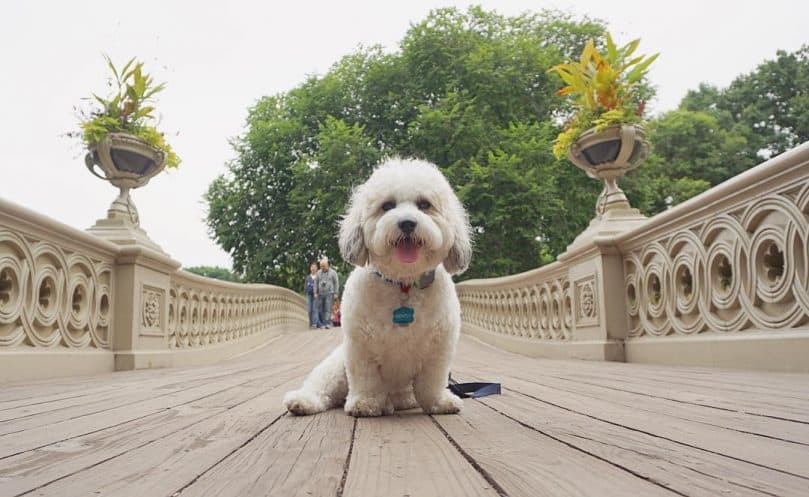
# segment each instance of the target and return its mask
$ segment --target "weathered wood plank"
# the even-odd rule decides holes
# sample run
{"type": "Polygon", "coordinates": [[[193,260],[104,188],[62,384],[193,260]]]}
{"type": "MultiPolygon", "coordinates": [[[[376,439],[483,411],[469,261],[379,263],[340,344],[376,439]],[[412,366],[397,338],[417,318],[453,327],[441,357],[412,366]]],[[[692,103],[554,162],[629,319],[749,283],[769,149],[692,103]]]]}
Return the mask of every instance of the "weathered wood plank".
{"type": "MultiPolygon", "coordinates": [[[[133,404],[70,419],[70,418],[48,425],[47,429],[36,428],[0,436],[0,459],[23,451],[32,450],[56,442],[77,437],[104,429],[111,426],[121,425],[179,405],[185,404],[228,389],[261,376],[252,368],[237,374],[227,375],[222,379],[184,390],[182,383],[174,383],[170,394],[133,404]]],[[[310,365],[317,356],[312,354],[311,350],[321,350],[325,353],[338,342],[332,339],[322,341],[314,340],[321,344],[318,349],[311,344],[307,345],[308,351],[306,360],[301,361],[292,356],[270,360],[278,369],[270,370],[267,374],[272,375],[285,370],[294,371],[302,365],[310,365]]],[[[171,374],[171,370],[153,370],[154,375],[171,374]]],[[[268,367],[270,362],[269,355],[267,359],[268,367]]]]}
{"type": "Polygon", "coordinates": [[[284,387],[270,391],[193,425],[181,429],[150,443],[37,489],[36,496],[94,495],[119,497],[153,495],[171,495],[254,437],[280,419],[282,412],[280,405],[284,387]]]}
{"type": "Polygon", "coordinates": [[[354,420],[337,410],[311,417],[284,417],[279,398],[340,340],[338,333],[308,332],[281,335],[270,347],[209,367],[128,372],[0,388],[0,427],[25,430],[0,437],[0,495],[138,495],[306,495],[381,495],[579,495],[804,495],[809,479],[809,424],[773,418],[785,414],[788,419],[809,418],[809,401],[802,394],[809,386],[809,376],[532,359],[500,351],[463,337],[454,369],[456,379],[503,381],[505,395],[467,401],[460,416],[428,417],[414,411],[387,418],[354,420]],[[340,487],[354,425],[357,429],[344,486],[340,487]]]}
{"type": "MultiPolygon", "coordinates": [[[[0,383],[0,419],[7,419],[9,410],[34,406],[38,406],[32,412],[42,412],[55,403],[57,408],[69,405],[79,405],[118,391],[123,388],[134,387],[159,380],[164,375],[156,375],[154,370],[139,370],[108,373],[90,376],[81,376],[62,379],[51,379],[29,382],[5,384],[0,383]],[[78,399],[73,403],[70,399],[78,399]]],[[[210,376],[221,376],[231,370],[245,370],[256,366],[244,358],[252,357],[253,352],[249,353],[214,365],[192,368],[177,368],[157,370],[162,373],[171,371],[170,380],[181,381],[186,378],[210,376]]],[[[281,344],[293,341],[312,340],[309,333],[290,333],[282,334],[279,329],[278,335],[272,336],[264,346],[268,346],[278,340],[282,340],[281,344]]]]}
{"type": "MultiPolygon", "coordinates": [[[[167,395],[180,390],[185,390],[223,379],[231,378],[237,375],[246,376],[263,368],[266,364],[249,360],[241,363],[231,361],[221,364],[219,368],[210,367],[195,369],[172,369],[154,370],[148,375],[140,375],[137,382],[125,377],[115,384],[116,375],[105,375],[101,381],[109,383],[109,387],[78,397],[73,397],[14,408],[0,412],[0,435],[22,431],[62,421],[137,403],[147,399],[152,399],[167,395]]],[[[277,345],[278,349],[277,353],[282,359],[287,354],[291,356],[305,347],[310,347],[317,338],[307,333],[296,336],[291,336],[277,345]]]]}
{"type": "Polygon", "coordinates": [[[728,457],[692,448],[637,431],[627,430],[622,427],[541,403],[506,390],[503,395],[483,398],[478,401],[504,415],[523,423],[531,428],[644,477],[662,486],[691,497],[734,496],[756,496],[773,495],[798,497],[806,495],[807,481],[802,478],[788,475],[728,457]]]}
{"type": "MultiPolygon", "coordinates": [[[[768,437],[791,441],[809,446],[809,424],[798,422],[749,414],[742,411],[727,409],[718,409],[646,394],[637,393],[622,389],[617,389],[601,384],[586,383],[573,378],[554,377],[546,375],[536,381],[549,387],[610,401],[628,408],[636,408],[653,414],[666,414],[685,420],[768,437]]],[[[526,380],[525,374],[514,375],[526,380]]]]}
{"type": "MultiPolygon", "coordinates": [[[[720,427],[690,422],[671,415],[645,412],[639,408],[626,407],[611,402],[547,387],[537,383],[504,375],[505,387],[541,402],[546,402],[557,407],[621,426],[628,430],[638,431],[703,450],[731,456],[742,460],[809,479],[809,447],[788,442],[730,430],[720,427]]],[[[480,374],[488,374],[492,371],[479,368],[474,371],[459,369],[457,373],[470,378],[480,378],[480,374]]]]}
{"type": "Polygon", "coordinates": [[[624,407],[648,412],[652,415],[660,414],[672,416],[689,421],[746,433],[795,442],[809,446],[809,424],[753,415],[737,411],[712,408],[644,394],[634,393],[621,389],[617,390],[607,385],[579,381],[563,377],[552,376],[545,373],[539,374],[535,371],[512,370],[508,373],[498,373],[497,369],[489,369],[477,362],[464,362],[462,366],[481,371],[490,371],[492,375],[498,375],[508,382],[506,378],[513,378],[531,382],[550,388],[610,402],[624,407]]]}
{"type": "Polygon", "coordinates": [[[358,421],[346,483],[343,493],[343,497],[389,496],[437,497],[454,496],[498,496],[497,492],[452,445],[429,417],[419,412],[413,411],[380,418],[363,418],[358,421]]]}
{"type": "Polygon", "coordinates": [[[321,496],[333,497],[340,486],[352,437],[354,418],[348,416],[340,409],[334,409],[325,413],[305,417],[285,416],[276,423],[179,492],[180,497],[208,496],[227,497],[255,497],[271,495],[312,497],[321,496]]]}
{"type": "MultiPolygon", "coordinates": [[[[43,399],[57,399],[110,391],[119,386],[139,382],[153,378],[154,370],[129,371],[113,372],[95,375],[45,379],[23,382],[6,383],[0,380],[0,410],[24,404],[39,403],[43,399]]],[[[242,358],[251,357],[254,352],[248,352],[216,364],[198,367],[168,369],[181,377],[198,374],[199,371],[207,371],[213,374],[220,374],[223,368],[243,368],[248,366],[242,358]]],[[[275,328],[269,332],[268,339],[260,348],[266,347],[278,340],[286,341],[300,339],[308,340],[308,333],[297,331],[293,329],[275,328]]]]}
{"type": "Polygon", "coordinates": [[[770,417],[789,419],[809,423],[809,375],[793,373],[750,372],[633,364],[607,362],[567,361],[530,358],[498,350],[473,338],[465,336],[460,345],[458,357],[483,353],[483,359],[478,358],[478,362],[486,364],[486,353],[508,357],[515,370],[541,372],[543,376],[554,376],[589,382],[637,393],[671,399],[676,401],[770,417]]]}
{"type": "Polygon", "coordinates": [[[0,495],[13,495],[45,485],[71,474],[87,469],[104,461],[113,459],[218,415],[272,389],[290,385],[301,376],[301,369],[293,372],[282,373],[273,378],[263,378],[222,391],[214,395],[164,410],[121,426],[113,427],[33,450],[0,460],[0,495]]]}
{"type": "Polygon", "coordinates": [[[542,497],[574,496],[589,497],[595,495],[602,497],[635,495],[652,496],[671,496],[675,494],[611,463],[555,440],[539,432],[527,428],[493,411],[471,399],[466,399],[460,416],[436,416],[435,419],[468,455],[476,461],[494,480],[498,482],[510,497],[542,497]]]}
{"type": "MultiPolygon", "coordinates": [[[[102,495],[124,495],[107,477],[134,468],[150,484],[157,495],[167,494],[185,485],[203,471],[195,461],[187,458],[193,454],[211,457],[222,457],[216,449],[226,448],[246,433],[241,428],[220,433],[222,427],[266,422],[267,416],[279,416],[281,411],[280,399],[285,391],[298,384],[314,363],[329,352],[337,342],[336,338],[318,338],[306,346],[309,352],[303,361],[288,357],[277,360],[270,355],[259,360],[266,364],[260,375],[255,372],[248,374],[248,380],[214,394],[120,425],[71,439],[65,443],[53,444],[0,461],[0,495],[19,490],[24,491],[38,488],[37,495],[93,495],[87,486],[70,486],[69,481],[87,482],[90,487],[98,484],[102,495]],[[165,481],[163,474],[165,464],[176,451],[182,452],[187,467],[177,473],[179,479],[165,481]],[[171,448],[173,440],[177,442],[177,451],[171,448]],[[105,483],[114,490],[104,490],[105,483]],[[200,431],[210,435],[200,436],[200,431]]],[[[131,480],[125,491],[138,488],[131,480]]]]}
{"type": "MultiPolygon", "coordinates": [[[[610,386],[614,389],[664,398],[686,403],[723,409],[736,410],[761,416],[778,417],[809,423],[809,394],[779,391],[778,380],[774,379],[771,388],[736,385],[727,381],[721,372],[715,372],[711,381],[697,382],[682,379],[674,375],[652,377],[642,376],[628,376],[622,373],[609,370],[609,375],[604,375],[605,371],[588,373],[557,371],[548,373],[554,376],[594,384],[610,386]]],[[[804,376],[803,381],[809,382],[809,376],[804,376]]]]}
{"type": "MultiPolygon", "coordinates": [[[[560,369],[554,361],[529,359],[494,349],[473,340],[463,340],[456,363],[472,368],[484,368],[497,363],[504,361],[514,366],[503,372],[525,380],[537,382],[549,387],[578,392],[617,402],[621,400],[641,405],[653,412],[663,412],[733,428],[776,438],[783,438],[802,443],[809,443],[809,423],[800,421],[801,417],[809,420],[809,401],[800,401],[789,407],[778,407],[779,402],[770,396],[759,395],[749,392],[740,399],[732,399],[726,395],[722,372],[714,372],[714,388],[709,392],[680,383],[676,378],[663,378],[661,384],[651,387],[639,380],[632,382],[616,377],[613,371],[617,364],[611,363],[599,363],[601,373],[583,374],[578,370],[593,368],[593,364],[582,361],[581,364],[566,360],[567,370],[560,369]]],[[[803,375],[803,380],[809,384],[809,375],[803,375]]]]}

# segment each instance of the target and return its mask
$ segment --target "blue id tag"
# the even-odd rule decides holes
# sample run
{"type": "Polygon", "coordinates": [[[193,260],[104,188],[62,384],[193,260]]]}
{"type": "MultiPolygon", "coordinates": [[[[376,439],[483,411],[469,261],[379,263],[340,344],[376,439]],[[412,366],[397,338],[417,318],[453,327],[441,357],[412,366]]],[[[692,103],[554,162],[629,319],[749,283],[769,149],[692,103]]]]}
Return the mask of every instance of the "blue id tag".
{"type": "Polygon", "coordinates": [[[393,323],[401,325],[408,325],[414,321],[414,309],[409,307],[402,306],[393,310],[393,323]]]}

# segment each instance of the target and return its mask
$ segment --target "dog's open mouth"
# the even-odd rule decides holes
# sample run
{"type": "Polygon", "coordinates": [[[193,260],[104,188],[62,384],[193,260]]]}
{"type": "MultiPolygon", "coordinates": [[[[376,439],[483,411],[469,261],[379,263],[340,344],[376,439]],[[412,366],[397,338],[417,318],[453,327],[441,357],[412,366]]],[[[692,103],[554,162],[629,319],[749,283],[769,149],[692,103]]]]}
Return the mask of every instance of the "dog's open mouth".
{"type": "Polygon", "coordinates": [[[395,245],[396,255],[400,262],[407,263],[413,263],[418,259],[423,242],[408,237],[400,239],[395,245]]]}

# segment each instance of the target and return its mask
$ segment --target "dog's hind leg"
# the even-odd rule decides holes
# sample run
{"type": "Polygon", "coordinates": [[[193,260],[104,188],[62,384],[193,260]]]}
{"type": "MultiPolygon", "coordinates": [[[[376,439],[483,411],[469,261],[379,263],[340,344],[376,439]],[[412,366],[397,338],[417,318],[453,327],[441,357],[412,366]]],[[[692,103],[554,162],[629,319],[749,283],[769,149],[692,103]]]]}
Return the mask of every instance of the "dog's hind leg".
{"type": "Polygon", "coordinates": [[[289,412],[296,415],[306,415],[313,414],[327,410],[332,407],[341,406],[345,401],[348,391],[348,384],[345,369],[345,357],[344,346],[341,344],[328,356],[308,375],[300,389],[288,392],[284,397],[283,403],[289,412]]]}

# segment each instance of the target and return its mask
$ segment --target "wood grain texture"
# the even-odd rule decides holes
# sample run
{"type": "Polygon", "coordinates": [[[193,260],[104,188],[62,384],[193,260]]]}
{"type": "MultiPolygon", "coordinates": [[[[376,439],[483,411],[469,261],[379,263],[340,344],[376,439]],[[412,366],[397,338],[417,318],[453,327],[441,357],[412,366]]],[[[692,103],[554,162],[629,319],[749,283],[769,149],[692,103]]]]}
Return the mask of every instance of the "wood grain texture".
{"type": "Polygon", "coordinates": [[[321,496],[333,497],[340,485],[351,441],[355,418],[347,416],[341,409],[334,409],[320,415],[303,417],[285,416],[276,423],[185,488],[180,493],[183,497],[206,496],[229,497],[253,497],[272,495],[312,497],[321,496]]]}
{"type": "Polygon", "coordinates": [[[499,350],[463,336],[452,371],[457,380],[502,381],[504,394],[466,402],[460,415],[429,417],[415,410],[383,418],[353,420],[338,409],[308,417],[287,417],[279,400],[341,340],[338,332],[281,333],[269,346],[213,366],[140,371],[14,385],[0,389],[0,496],[234,496],[284,495],[403,496],[569,496],[573,495],[804,496],[809,485],[809,421],[809,375],[758,373],[624,364],[531,359],[499,350]]]}
{"type": "MultiPolygon", "coordinates": [[[[466,343],[462,355],[456,362],[454,374],[470,378],[504,382],[506,388],[525,395],[539,403],[544,403],[575,413],[620,426],[627,430],[648,434],[700,450],[721,454],[800,477],[809,479],[809,446],[789,440],[789,429],[782,434],[782,439],[776,439],[727,428],[721,424],[721,419],[714,423],[696,422],[680,415],[678,407],[673,405],[667,413],[647,397],[638,396],[633,403],[612,400],[615,395],[608,392],[582,394],[579,387],[562,388],[558,385],[548,386],[549,381],[543,366],[526,364],[512,354],[481,347],[466,343]],[[517,364],[519,368],[509,369],[501,367],[505,363],[517,364]],[[647,404],[653,404],[652,408],[647,408],[647,404]]],[[[801,423],[791,423],[789,428],[804,437],[807,426],[801,423]]],[[[716,379],[716,389],[721,392],[721,374],[716,379]]],[[[602,364],[604,371],[609,371],[611,364],[602,364]]]]}
{"type": "Polygon", "coordinates": [[[599,421],[585,415],[574,413],[532,400],[521,395],[506,391],[502,396],[488,397],[479,401],[484,405],[507,417],[579,449],[648,479],[664,487],[689,496],[755,496],[772,495],[800,497],[806,494],[807,480],[728,457],[685,446],[650,435],[625,429],[614,424],[599,421]]]}
{"type": "Polygon", "coordinates": [[[672,496],[671,492],[606,461],[597,458],[536,431],[529,429],[501,416],[474,400],[468,399],[460,416],[435,417],[437,421],[447,432],[511,497],[592,496],[597,488],[597,495],[605,497],[633,495],[654,496],[672,496]]]}
{"type": "Polygon", "coordinates": [[[506,354],[513,366],[510,371],[542,371],[543,377],[559,377],[584,383],[592,383],[640,394],[666,398],[679,402],[740,412],[772,418],[780,418],[809,423],[809,379],[806,374],[788,373],[756,372],[702,368],[686,368],[623,363],[536,359],[503,352],[474,338],[468,338],[462,342],[458,357],[475,357],[475,349],[484,355],[477,355],[476,362],[483,364],[491,363],[486,358],[489,353],[499,356],[506,354]]]}
{"type": "MultiPolygon", "coordinates": [[[[585,380],[575,373],[563,374],[543,365],[520,367],[504,371],[491,364],[491,351],[481,351],[466,347],[463,359],[456,363],[466,371],[475,371],[530,382],[547,388],[607,401],[632,409],[639,409],[653,415],[673,416],[680,419],[755,435],[784,440],[809,446],[809,423],[750,413],[737,404],[730,408],[718,408],[676,399],[685,397],[682,388],[689,388],[670,381],[669,389],[679,389],[679,395],[671,394],[672,390],[659,389],[641,392],[632,384],[618,383],[611,375],[585,380]]],[[[723,385],[719,383],[714,386],[715,396],[721,396],[723,385]]],[[[748,404],[752,399],[745,399],[748,404]]]]}
{"type": "MultiPolygon", "coordinates": [[[[201,383],[182,377],[189,372],[184,370],[181,375],[174,377],[173,370],[152,370],[153,376],[150,380],[157,381],[153,397],[133,404],[114,407],[104,410],[95,410],[90,413],[72,417],[68,416],[45,426],[46,428],[25,429],[0,436],[0,460],[27,450],[33,450],[53,443],[60,442],[116,426],[126,429],[126,424],[168,409],[195,401],[261,377],[260,368],[272,364],[276,367],[291,369],[314,363],[318,357],[318,351],[325,353],[336,344],[336,340],[313,339],[310,334],[304,334],[302,338],[292,336],[286,347],[279,347],[279,357],[271,360],[264,358],[251,365],[252,358],[247,359],[248,366],[231,371],[228,364],[222,364],[223,371],[218,372],[215,381],[208,380],[201,383]],[[303,361],[296,358],[296,353],[301,345],[305,345],[308,350],[303,361]],[[164,384],[154,378],[165,377],[171,378],[170,383],[164,384]],[[313,350],[313,344],[320,345],[313,350]]],[[[119,387],[123,389],[138,388],[126,381],[119,387]]],[[[198,374],[206,374],[207,368],[195,370],[198,374]]],[[[272,370],[269,374],[275,374],[272,370]]]]}
{"type": "Polygon", "coordinates": [[[388,417],[359,419],[343,497],[390,496],[436,497],[451,496],[498,496],[496,491],[448,440],[428,416],[414,410],[388,417]]]}
{"type": "MultiPolygon", "coordinates": [[[[309,336],[302,342],[299,337],[292,337],[280,348],[282,357],[245,358],[245,362],[253,362],[261,368],[249,368],[212,384],[213,393],[202,395],[195,389],[183,391],[182,382],[172,387],[177,389],[171,397],[163,396],[153,400],[155,412],[116,424],[119,408],[85,418],[51,425],[46,429],[0,437],[4,449],[13,441],[15,445],[37,443],[54,438],[61,441],[46,444],[35,450],[25,450],[13,456],[0,458],[0,495],[13,495],[45,485],[38,493],[48,494],[50,486],[60,479],[80,478],[83,473],[125,457],[132,451],[136,451],[147,465],[154,463],[148,449],[165,438],[202,426],[206,422],[220,423],[220,416],[231,411],[246,413],[255,402],[265,402],[268,410],[280,415],[280,398],[287,389],[296,386],[317,360],[326,355],[338,342],[334,337],[326,339],[309,336]],[[104,428],[83,433],[89,423],[103,423],[103,413],[109,417],[104,428]],[[309,349],[305,360],[296,359],[301,343],[309,349]],[[77,431],[81,434],[72,436],[77,431]]],[[[64,491],[74,491],[69,485],[64,491]]]]}

